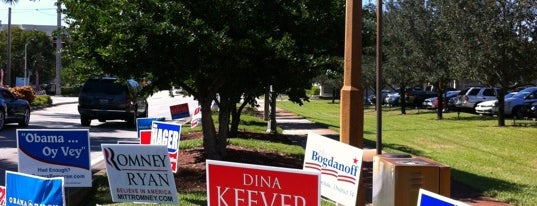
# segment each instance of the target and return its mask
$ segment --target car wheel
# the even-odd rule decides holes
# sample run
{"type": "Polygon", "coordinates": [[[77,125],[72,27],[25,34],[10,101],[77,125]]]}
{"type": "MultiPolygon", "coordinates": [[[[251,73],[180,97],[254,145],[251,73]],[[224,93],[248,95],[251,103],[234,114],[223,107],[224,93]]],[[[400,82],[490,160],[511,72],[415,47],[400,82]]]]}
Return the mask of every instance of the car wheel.
{"type": "Polygon", "coordinates": [[[5,113],[2,111],[0,111],[0,129],[1,131],[4,127],[5,123],[5,113]]]}
{"type": "Polygon", "coordinates": [[[517,107],[513,109],[512,114],[513,118],[518,119],[523,119],[523,115],[524,117],[522,110],[521,111],[520,107],[517,107]]]}
{"type": "Polygon", "coordinates": [[[90,126],[91,122],[91,119],[87,118],[89,117],[81,116],[81,125],[84,126],[90,126]]]}
{"type": "Polygon", "coordinates": [[[19,126],[23,127],[27,127],[29,125],[30,115],[30,109],[28,108],[25,109],[23,120],[22,118],[19,122],[19,126]]]}

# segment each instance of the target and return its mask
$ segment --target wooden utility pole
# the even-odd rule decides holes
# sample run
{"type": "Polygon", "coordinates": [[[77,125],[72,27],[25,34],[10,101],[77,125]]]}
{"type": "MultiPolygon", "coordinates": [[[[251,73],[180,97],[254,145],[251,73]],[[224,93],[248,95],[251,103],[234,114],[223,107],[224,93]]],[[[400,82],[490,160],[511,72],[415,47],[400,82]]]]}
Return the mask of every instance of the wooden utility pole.
{"type": "MultiPolygon", "coordinates": [[[[345,40],[344,63],[344,79],[343,86],[341,90],[340,111],[340,142],[345,143],[358,148],[363,148],[363,122],[364,99],[363,90],[361,86],[362,76],[361,62],[362,54],[362,37],[361,33],[362,29],[362,0],[346,0],[345,40]]],[[[365,205],[365,188],[362,183],[364,178],[360,178],[360,181],[356,205],[365,205]]]]}

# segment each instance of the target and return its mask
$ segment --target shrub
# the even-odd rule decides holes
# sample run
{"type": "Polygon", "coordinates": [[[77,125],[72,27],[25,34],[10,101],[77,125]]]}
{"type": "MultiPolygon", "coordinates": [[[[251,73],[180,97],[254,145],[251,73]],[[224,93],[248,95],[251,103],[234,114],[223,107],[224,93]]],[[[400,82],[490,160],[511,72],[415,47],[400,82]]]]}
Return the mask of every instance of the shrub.
{"type": "Polygon", "coordinates": [[[35,98],[35,92],[31,86],[24,86],[20,87],[13,87],[8,89],[18,98],[24,99],[28,101],[30,103],[32,103],[35,98]]]}
{"type": "Polygon", "coordinates": [[[318,95],[320,95],[320,87],[318,86],[312,86],[312,88],[306,91],[307,94],[311,96],[318,95]]]}
{"type": "Polygon", "coordinates": [[[32,103],[30,104],[33,106],[41,106],[48,105],[52,104],[52,100],[50,96],[48,95],[36,95],[36,97],[32,103]]]}

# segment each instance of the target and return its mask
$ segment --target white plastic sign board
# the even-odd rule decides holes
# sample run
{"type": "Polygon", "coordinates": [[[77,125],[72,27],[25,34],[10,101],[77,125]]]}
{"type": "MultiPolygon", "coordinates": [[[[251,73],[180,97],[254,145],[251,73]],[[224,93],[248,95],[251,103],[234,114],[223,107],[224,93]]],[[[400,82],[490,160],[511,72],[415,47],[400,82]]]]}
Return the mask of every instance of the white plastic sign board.
{"type": "Polygon", "coordinates": [[[357,197],[362,161],[363,151],[360,149],[311,132],[308,135],[304,160],[303,169],[307,171],[314,171],[321,172],[321,194],[325,197],[343,205],[355,205],[357,197]]]}
{"type": "Polygon", "coordinates": [[[420,189],[419,192],[418,197],[417,206],[471,206],[469,205],[459,201],[454,200],[449,198],[432,192],[424,189],[420,189]]]}
{"type": "Polygon", "coordinates": [[[19,160],[18,171],[21,172],[48,178],[53,177],[65,177],[65,187],[92,187],[92,180],[90,154],[89,129],[17,129],[17,135],[18,156],[19,160]]]}
{"type": "Polygon", "coordinates": [[[64,178],[60,177],[47,178],[16,172],[6,171],[6,193],[5,198],[7,206],[34,205],[52,205],[56,206],[65,205],[64,178]]]}
{"type": "Polygon", "coordinates": [[[166,147],[163,145],[146,145],[124,144],[103,144],[101,145],[105,160],[106,170],[112,198],[113,202],[141,202],[165,204],[178,204],[178,196],[174,176],[170,169],[170,162],[166,147]]]}

